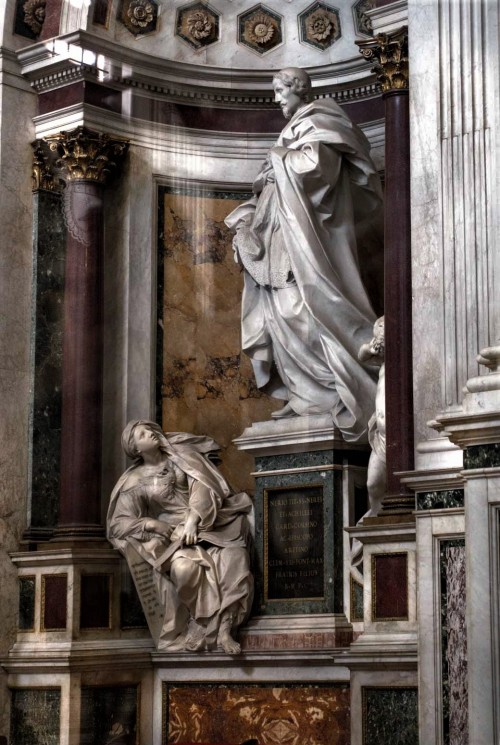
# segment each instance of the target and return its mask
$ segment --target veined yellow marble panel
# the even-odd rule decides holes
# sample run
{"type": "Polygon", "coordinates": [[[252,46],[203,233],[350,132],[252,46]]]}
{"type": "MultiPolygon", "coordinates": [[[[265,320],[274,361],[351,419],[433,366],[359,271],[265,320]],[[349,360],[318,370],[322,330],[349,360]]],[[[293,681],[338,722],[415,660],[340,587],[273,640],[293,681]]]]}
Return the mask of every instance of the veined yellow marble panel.
{"type": "Polygon", "coordinates": [[[221,192],[197,193],[192,190],[181,193],[177,190],[163,192],[163,249],[164,267],[163,326],[164,330],[163,359],[162,412],[163,426],[166,431],[185,431],[212,436],[223,448],[221,469],[236,489],[252,489],[252,480],[249,474],[253,468],[252,458],[236,450],[231,441],[253,422],[269,419],[271,411],[279,407],[279,402],[260,393],[256,387],[250,362],[240,350],[240,306],[243,281],[239,266],[233,261],[232,236],[223,219],[243,200],[221,192]]]}

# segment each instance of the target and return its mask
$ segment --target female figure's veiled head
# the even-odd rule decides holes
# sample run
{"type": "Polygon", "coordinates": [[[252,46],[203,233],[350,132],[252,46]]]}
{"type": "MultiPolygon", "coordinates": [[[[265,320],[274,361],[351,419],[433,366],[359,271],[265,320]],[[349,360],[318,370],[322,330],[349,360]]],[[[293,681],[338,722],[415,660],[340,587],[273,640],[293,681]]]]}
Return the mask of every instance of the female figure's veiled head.
{"type": "Polygon", "coordinates": [[[161,428],[157,423],[147,420],[132,420],[126,426],[123,431],[121,441],[123,450],[128,457],[138,463],[143,461],[142,451],[144,447],[161,450],[165,449],[165,437],[161,428]]]}

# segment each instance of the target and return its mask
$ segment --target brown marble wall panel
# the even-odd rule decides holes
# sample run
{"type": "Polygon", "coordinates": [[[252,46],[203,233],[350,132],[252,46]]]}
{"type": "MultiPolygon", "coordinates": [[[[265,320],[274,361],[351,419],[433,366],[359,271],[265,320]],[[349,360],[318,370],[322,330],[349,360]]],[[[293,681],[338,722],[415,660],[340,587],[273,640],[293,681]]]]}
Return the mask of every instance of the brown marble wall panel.
{"type": "Polygon", "coordinates": [[[385,118],[385,110],[383,100],[381,96],[375,97],[350,103],[342,104],[342,108],[355,123],[358,124],[379,120],[385,118]]]}
{"type": "Polygon", "coordinates": [[[238,196],[220,192],[205,194],[192,192],[176,193],[160,190],[163,228],[160,232],[160,249],[163,253],[163,296],[162,419],[165,430],[182,431],[211,435],[224,449],[221,469],[238,490],[253,486],[249,474],[253,467],[253,458],[237,451],[231,443],[251,422],[268,419],[272,410],[279,408],[279,402],[262,395],[255,386],[250,362],[240,351],[240,308],[242,281],[240,270],[233,260],[232,235],[223,222],[224,218],[241,201],[238,196]]]}
{"type": "Polygon", "coordinates": [[[349,688],[344,685],[300,685],[294,686],[264,685],[194,685],[172,686],[164,684],[164,745],[187,743],[238,743],[253,738],[263,745],[349,745],[350,735],[349,688]]]}
{"type": "Polygon", "coordinates": [[[112,576],[108,574],[81,575],[81,582],[80,627],[82,629],[110,628],[111,622],[111,586],[112,576]]]}
{"type": "Polygon", "coordinates": [[[408,580],[407,557],[406,553],[372,555],[372,591],[373,605],[372,612],[374,621],[399,619],[403,620],[408,618],[408,580]]]}
{"type": "MultiPolygon", "coordinates": [[[[146,95],[132,94],[130,115],[135,118],[160,124],[175,125],[184,127],[204,130],[249,133],[280,133],[285,123],[281,111],[277,109],[245,110],[214,108],[210,106],[189,106],[151,98],[146,95]]],[[[122,91],[114,89],[89,81],[85,81],[44,93],[39,96],[39,114],[45,114],[80,102],[88,103],[100,108],[120,113],[122,109],[122,91]]],[[[378,97],[342,104],[345,111],[355,123],[360,124],[384,118],[384,106],[382,98],[378,97]]]]}
{"type": "Polygon", "coordinates": [[[103,26],[107,28],[109,23],[109,15],[111,11],[112,0],[95,0],[95,1],[92,19],[93,24],[99,25],[103,26]]]}
{"type": "Polygon", "coordinates": [[[45,18],[39,39],[42,40],[48,39],[59,35],[60,21],[62,6],[62,0],[46,0],[45,18]]]}
{"type": "Polygon", "coordinates": [[[42,575],[42,630],[48,631],[65,630],[67,621],[67,574],[55,574],[53,575],[42,575]]]}
{"type": "Polygon", "coordinates": [[[134,95],[132,99],[131,116],[153,122],[206,130],[237,132],[259,133],[280,132],[284,124],[283,115],[279,109],[257,110],[238,110],[197,106],[189,106],[151,99],[145,96],[134,95]]]}
{"type": "Polygon", "coordinates": [[[39,115],[49,113],[84,101],[84,82],[80,81],[45,93],[39,94],[38,99],[38,111],[39,115]]]}

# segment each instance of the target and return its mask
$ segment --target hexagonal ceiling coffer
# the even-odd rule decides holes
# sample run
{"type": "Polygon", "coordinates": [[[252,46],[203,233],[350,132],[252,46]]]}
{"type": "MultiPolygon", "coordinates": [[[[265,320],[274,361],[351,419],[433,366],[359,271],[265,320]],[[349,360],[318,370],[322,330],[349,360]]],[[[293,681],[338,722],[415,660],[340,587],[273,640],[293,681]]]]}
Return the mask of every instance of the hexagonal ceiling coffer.
{"type": "Polygon", "coordinates": [[[193,2],[178,8],[176,22],[176,35],[196,49],[200,49],[209,45],[219,40],[219,25],[220,14],[214,9],[204,2],[193,2]]]}
{"type": "Polygon", "coordinates": [[[157,31],[159,6],[156,0],[122,0],[121,9],[119,15],[119,19],[131,33],[137,36],[151,33],[157,31]]]}
{"type": "Polygon", "coordinates": [[[259,4],[242,14],[238,15],[238,41],[258,54],[263,54],[272,50],[283,42],[282,17],[277,13],[264,5],[259,4]]]}
{"type": "Polygon", "coordinates": [[[366,15],[366,11],[375,7],[375,0],[357,0],[353,6],[354,23],[356,32],[357,34],[367,36],[373,36],[373,31],[371,19],[366,15]]]}
{"type": "Polygon", "coordinates": [[[301,41],[314,47],[321,50],[325,50],[334,44],[341,36],[341,29],[339,11],[335,8],[327,5],[321,2],[315,2],[298,16],[301,41]]]}

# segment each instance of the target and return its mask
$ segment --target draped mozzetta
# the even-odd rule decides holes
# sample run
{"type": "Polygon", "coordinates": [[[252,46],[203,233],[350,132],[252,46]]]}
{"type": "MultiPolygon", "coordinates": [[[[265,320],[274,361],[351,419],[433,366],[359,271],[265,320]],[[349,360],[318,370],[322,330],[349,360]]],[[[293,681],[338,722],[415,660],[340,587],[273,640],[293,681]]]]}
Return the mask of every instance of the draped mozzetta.
{"type": "Polygon", "coordinates": [[[380,180],[369,155],[369,145],[364,135],[333,101],[320,101],[305,105],[292,117],[269,154],[254,184],[254,198],[234,210],[226,220],[229,227],[236,228],[235,249],[246,271],[242,305],[242,348],[251,357],[258,386],[277,398],[285,399],[298,415],[331,412],[335,423],[347,441],[366,441],[368,419],[373,410],[376,385],[376,372],[358,362],[358,349],[371,338],[375,315],[360,277],[357,254],[357,234],[378,229],[382,205],[380,180]]]}

